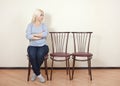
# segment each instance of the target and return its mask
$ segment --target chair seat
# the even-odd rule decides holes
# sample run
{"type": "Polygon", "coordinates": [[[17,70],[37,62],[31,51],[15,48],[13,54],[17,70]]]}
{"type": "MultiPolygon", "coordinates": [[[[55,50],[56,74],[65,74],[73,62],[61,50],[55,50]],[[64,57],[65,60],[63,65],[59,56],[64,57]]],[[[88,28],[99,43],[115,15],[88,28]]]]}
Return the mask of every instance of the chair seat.
{"type": "Polygon", "coordinates": [[[50,53],[50,56],[55,57],[68,57],[72,54],[66,53],[58,52],[56,53],[50,53]]]}
{"type": "Polygon", "coordinates": [[[93,56],[93,54],[85,52],[75,52],[77,53],[72,53],[73,56],[78,56],[85,57],[89,57],[93,56]]]}

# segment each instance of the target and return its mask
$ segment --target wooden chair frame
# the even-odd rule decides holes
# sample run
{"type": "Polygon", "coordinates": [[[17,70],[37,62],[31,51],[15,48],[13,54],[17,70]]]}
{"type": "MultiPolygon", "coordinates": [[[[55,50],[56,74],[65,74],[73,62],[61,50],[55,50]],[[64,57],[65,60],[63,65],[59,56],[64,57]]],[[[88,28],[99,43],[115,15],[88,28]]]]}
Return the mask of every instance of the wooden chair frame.
{"type": "Polygon", "coordinates": [[[88,72],[90,76],[90,80],[92,80],[91,64],[91,61],[93,54],[89,52],[90,41],[92,32],[72,32],[73,36],[74,46],[74,53],[72,53],[73,64],[72,69],[72,80],[73,78],[75,66],[75,62],[78,61],[84,61],[82,62],[87,61],[88,63],[88,72]],[[78,59],[78,57],[81,58],[82,57],[86,59],[78,59]]]}
{"type": "Polygon", "coordinates": [[[50,80],[52,80],[52,76],[53,68],[54,61],[60,62],[61,61],[66,61],[66,73],[68,74],[69,72],[69,78],[71,81],[70,67],[69,61],[71,54],[67,53],[68,40],[69,36],[69,32],[50,32],[52,45],[52,52],[50,53],[50,57],[52,61],[51,68],[50,80]],[[64,58],[66,59],[58,60],[57,57],[64,58]]]}

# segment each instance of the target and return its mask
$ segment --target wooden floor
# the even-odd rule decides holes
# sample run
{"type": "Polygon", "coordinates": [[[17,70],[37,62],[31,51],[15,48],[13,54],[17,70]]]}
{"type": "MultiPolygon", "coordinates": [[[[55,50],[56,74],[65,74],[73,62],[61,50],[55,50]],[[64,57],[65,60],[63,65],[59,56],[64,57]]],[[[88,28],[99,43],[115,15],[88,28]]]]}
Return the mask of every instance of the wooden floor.
{"type": "MultiPolygon", "coordinates": [[[[93,80],[91,81],[90,82],[89,77],[86,69],[75,70],[74,80],[69,80],[68,75],[66,75],[66,71],[64,70],[54,70],[53,73],[53,80],[51,81],[46,81],[46,83],[41,83],[37,80],[33,82],[31,81],[27,82],[26,78],[27,76],[27,70],[25,69],[18,69],[20,70],[13,69],[9,70],[11,69],[6,70],[8,69],[0,69],[0,86],[120,86],[120,69],[93,69],[92,72],[93,76],[93,80]]],[[[45,76],[43,69],[42,72],[43,76],[45,76]]]]}

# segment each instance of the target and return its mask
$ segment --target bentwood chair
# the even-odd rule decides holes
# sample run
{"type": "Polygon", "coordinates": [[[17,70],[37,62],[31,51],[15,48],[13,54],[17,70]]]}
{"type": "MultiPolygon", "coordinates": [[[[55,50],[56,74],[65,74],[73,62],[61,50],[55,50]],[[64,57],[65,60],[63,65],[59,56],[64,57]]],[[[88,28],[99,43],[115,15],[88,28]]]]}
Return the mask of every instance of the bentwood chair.
{"type": "MultiPolygon", "coordinates": [[[[48,74],[47,63],[48,56],[47,54],[44,58],[44,61],[45,73],[47,77],[47,80],[49,80],[48,74]]],[[[31,69],[31,64],[29,60],[29,56],[27,54],[28,58],[28,72],[27,81],[29,81],[31,69]]]]}
{"type": "Polygon", "coordinates": [[[69,32],[50,32],[52,47],[52,52],[50,53],[50,57],[52,61],[51,68],[50,80],[52,80],[52,76],[53,68],[54,61],[58,62],[65,61],[66,65],[66,69],[67,75],[69,72],[69,79],[71,79],[70,68],[70,64],[69,63],[70,55],[72,54],[67,53],[68,40],[69,36],[69,32]]]}
{"type": "Polygon", "coordinates": [[[93,54],[89,52],[90,42],[92,32],[72,32],[73,36],[74,48],[74,53],[72,53],[73,64],[72,71],[72,79],[73,79],[75,64],[76,61],[87,61],[88,65],[88,71],[90,78],[90,80],[92,80],[91,65],[91,59],[93,55],[93,54]]]}

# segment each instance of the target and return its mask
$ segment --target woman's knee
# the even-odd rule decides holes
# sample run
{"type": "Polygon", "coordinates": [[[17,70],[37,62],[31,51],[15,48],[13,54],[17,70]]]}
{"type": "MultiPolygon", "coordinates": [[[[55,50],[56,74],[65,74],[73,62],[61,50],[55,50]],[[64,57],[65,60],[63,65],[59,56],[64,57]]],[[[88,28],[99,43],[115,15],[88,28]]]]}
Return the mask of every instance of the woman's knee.
{"type": "Polygon", "coordinates": [[[36,49],[34,47],[30,46],[28,48],[28,56],[31,58],[35,58],[36,56],[36,49]]]}

